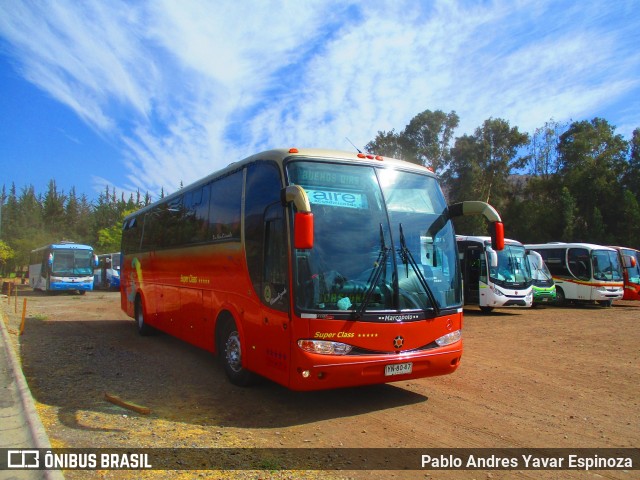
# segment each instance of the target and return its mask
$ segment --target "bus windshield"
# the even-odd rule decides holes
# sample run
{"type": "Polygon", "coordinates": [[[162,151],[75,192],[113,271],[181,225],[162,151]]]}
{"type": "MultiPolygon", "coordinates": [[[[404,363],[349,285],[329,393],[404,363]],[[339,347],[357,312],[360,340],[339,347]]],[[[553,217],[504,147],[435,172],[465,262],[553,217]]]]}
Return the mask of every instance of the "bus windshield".
{"type": "Polygon", "coordinates": [[[622,280],[622,271],[617,252],[608,250],[594,250],[592,254],[593,278],[597,280],[620,281],[622,280]]]}
{"type": "Polygon", "coordinates": [[[524,247],[520,245],[506,245],[502,251],[497,252],[498,259],[498,263],[496,267],[490,267],[490,279],[497,285],[510,288],[518,287],[519,288],[525,288],[531,285],[532,281],[531,271],[524,247]]]}
{"type": "Polygon", "coordinates": [[[462,299],[454,232],[447,214],[446,203],[435,178],[431,176],[384,168],[313,162],[295,161],[286,166],[290,184],[299,184],[307,191],[315,223],[314,249],[296,251],[296,302],[299,309],[310,311],[346,310],[356,313],[411,310],[430,310],[436,312],[441,309],[460,307],[462,299]]]}
{"type": "Polygon", "coordinates": [[[630,266],[626,268],[626,270],[628,277],[628,282],[636,284],[640,284],[640,252],[638,251],[627,249],[623,249],[622,252],[625,255],[636,258],[636,262],[635,266],[630,266]]]}
{"type": "Polygon", "coordinates": [[[546,264],[543,261],[541,266],[538,266],[534,256],[529,255],[527,256],[532,278],[534,283],[538,282],[542,283],[552,281],[552,276],[546,264]]]}
{"type": "Polygon", "coordinates": [[[93,275],[93,254],[91,250],[54,250],[53,254],[52,275],[63,276],[72,276],[76,275],[81,276],[93,275]]]}

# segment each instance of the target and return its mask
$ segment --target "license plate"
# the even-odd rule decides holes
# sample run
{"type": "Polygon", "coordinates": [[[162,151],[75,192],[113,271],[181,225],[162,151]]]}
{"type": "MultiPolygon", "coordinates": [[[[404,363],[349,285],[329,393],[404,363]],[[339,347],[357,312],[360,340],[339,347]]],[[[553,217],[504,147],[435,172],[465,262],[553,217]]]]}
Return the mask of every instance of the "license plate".
{"type": "Polygon", "coordinates": [[[397,364],[385,365],[385,376],[390,376],[397,375],[408,374],[412,373],[412,363],[411,362],[407,363],[397,364]]]}

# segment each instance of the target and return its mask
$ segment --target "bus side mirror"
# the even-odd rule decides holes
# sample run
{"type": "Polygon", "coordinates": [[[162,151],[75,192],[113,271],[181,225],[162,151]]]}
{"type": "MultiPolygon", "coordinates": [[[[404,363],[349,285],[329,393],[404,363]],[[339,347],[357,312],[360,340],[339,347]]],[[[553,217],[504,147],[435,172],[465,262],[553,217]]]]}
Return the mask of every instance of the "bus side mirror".
{"type": "Polygon", "coordinates": [[[488,257],[489,266],[495,269],[498,265],[498,256],[496,251],[492,248],[487,246],[486,250],[488,257]]]}
{"type": "Polygon", "coordinates": [[[623,255],[623,262],[624,268],[632,268],[636,267],[637,263],[635,256],[623,255]]]}
{"type": "Polygon", "coordinates": [[[97,255],[94,255],[93,258],[94,263],[94,267],[98,267],[99,263],[99,261],[97,255]]]}
{"type": "Polygon", "coordinates": [[[294,248],[299,249],[312,249],[314,241],[314,223],[313,214],[310,212],[307,213],[303,212],[296,212],[294,220],[294,248]]]}
{"type": "Polygon", "coordinates": [[[309,249],[313,248],[314,236],[314,222],[313,215],[311,211],[310,204],[307,194],[303,188],[298,185],[285,187],[281,192],[281,199],[284,204],[293,203],[297,211],[294,217],[294,248],[299,249],[309,249]]]}
{"type": "Polygon", "coordinates": [[[492,248],[497,251],[500,251],[504,249],[504,225],[501,221],[490,222],[492,248]]]}
{"type": "Polygon", "coordinates": [[[53,254],[49,254],[48,261],[48,265],[51,267],[53,263],[53,254]]]}

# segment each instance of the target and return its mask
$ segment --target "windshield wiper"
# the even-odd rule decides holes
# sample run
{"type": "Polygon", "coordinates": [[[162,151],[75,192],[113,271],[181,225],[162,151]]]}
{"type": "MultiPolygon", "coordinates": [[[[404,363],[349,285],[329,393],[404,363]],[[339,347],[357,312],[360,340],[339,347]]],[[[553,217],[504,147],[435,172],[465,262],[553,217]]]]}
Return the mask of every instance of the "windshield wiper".
{"type": "Polygon", "coordinates": [[[387,247],[385,242],[382,222],[380,224],[380,250],[376,261],[367,281],[368,287],[363,300],[358,310],[355,315],[356,320],[357,319],[361,318],[365,311],[371,299],[371,297],[378,283],[382,272],[386,267],[386,265],[388,254],[391,248],[387,247]]]}
{"type": "Polygon", "coordinates": [[[433,307],[434,311],[438,314],[440,310],[432,290],[428,284],[422,272],[415,261],[411,252],[407,247],[403,231],[402,224],[399,224],[400,240],[400,247],[399,254],[402,261],[405,266],[407,277],[409,272],[408,267],[410,265],[415,273],[429,300],[433,307]]]}

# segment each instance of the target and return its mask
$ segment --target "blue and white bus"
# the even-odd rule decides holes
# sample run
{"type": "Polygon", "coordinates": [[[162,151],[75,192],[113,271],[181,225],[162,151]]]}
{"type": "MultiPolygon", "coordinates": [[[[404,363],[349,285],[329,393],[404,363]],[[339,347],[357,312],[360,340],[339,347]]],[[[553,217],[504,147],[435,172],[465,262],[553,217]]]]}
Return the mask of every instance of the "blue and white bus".
{"type": "Polygon", "coordinates": [[[121,254],[119,253],[98,254],[98,264],[94,271],[94,289],[103,289],[118,290],[120,287],[120,262],[121,254]]]}
{"type": "Polygon", "coordinates": [[[81,294],[93,290],[94,280],[94,267],[97,263],[97,259],[94,254],[91,246],[73,243],[62,243],[50,244],[34,250],[30,254],[29,277],[30,286],[35,290],[41,290],[46,292],[61,291],[77,291],[81,294]]]}

